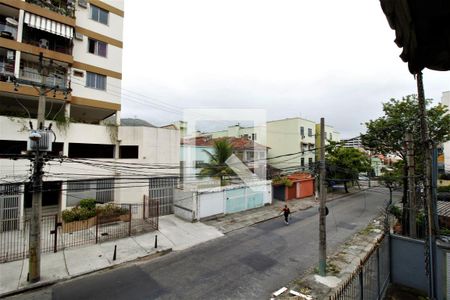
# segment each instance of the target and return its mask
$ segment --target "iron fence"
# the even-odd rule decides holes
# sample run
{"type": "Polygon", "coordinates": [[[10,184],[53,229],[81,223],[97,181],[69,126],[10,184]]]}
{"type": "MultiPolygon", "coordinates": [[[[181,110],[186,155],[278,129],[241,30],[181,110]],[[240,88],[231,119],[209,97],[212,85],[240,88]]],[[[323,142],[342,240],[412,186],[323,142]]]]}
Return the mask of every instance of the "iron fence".
{"type": "Polygon", "coordinates": [[[334,294],[330,296],[329,300],[342,300],[340,299],[351,300],[357,299],[364,300],[373,300],[383,299],[386,290],[390,282],[390,241],[389,236],[383,235],[377,242],[376,244],[360,263],[358,267],[342,285],[338,288],[334,294]]]}
{"type": "MultiPolygon", "coordinates": [[[[86,220],[69,222],[63,222],[57,214],[43,216],[41,220],[41,253],[52,252],[56,252],[67,248],[90,244],[100,243],[109,240],[116,239],[151,231],[158,229],[159,207],[159,202],[146,197],[142,204],[108,204],[122,208],[120,215],[97,215],[86,220]]],[[[0,231],[0,263],[23,259],[28,257],[30,220],[24,218],[16,220],[18,225],[11,230],[0,231]]],[[[10,222],[10,220],[0,220],[0,223],[6,222],[10,222]]],[[[4,224],[0,224],[0,228],[2,228],[4,224]]]]}

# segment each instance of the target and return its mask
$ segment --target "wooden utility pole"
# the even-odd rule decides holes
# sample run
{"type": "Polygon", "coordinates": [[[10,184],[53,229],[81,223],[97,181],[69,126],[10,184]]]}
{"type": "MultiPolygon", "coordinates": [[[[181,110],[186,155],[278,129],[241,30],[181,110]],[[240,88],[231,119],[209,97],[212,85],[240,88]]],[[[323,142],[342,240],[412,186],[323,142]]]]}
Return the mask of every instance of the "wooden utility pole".
{"type": "Polygon", "coordinates": [[[327,198],[326,192],[325,175],[326,177],[325,158],[325,122],[324,118],[321,118],[320,123],[320,197],[319,220],[319,275],[326,276],[326,196],[327,198]]]}
{"type": "MultiPolygon", "coordinates": [[[[32,211],[30,223],[29,238],[29,275],[28,279],[31,284],[40,280],[41,245],[41,221],[42,211],[41,207],[42,201],[42,185],[43,153],[39,151],[39,141],[37,141],[38,146],[36,147],[32,179],[33,180],[32,185],[33,190],[32,201],[32,211]]],[[[36,128],[39,130],[44,130],[45,114],[46,90],[46,76],[47,71],[43,65],[43,56],[41,52],[39,59],[39,73],[41,77],[41,82],[39,90],[39,98],[37,118],[37,124],[36,128]]]]}
{"type": "Polygon", "coordinates": [[[409,131],[405,135],[405,140],[407,151],[408,181],[408,196],[409,218],[409,233],[411,238],[416,238],[416,205],[415,178],[415,172],[414,149],[413,136],[409,131]]]}
{"type": "Polygon", "coordinates": [[[427,238],[426,246],[428,250],[427,274],[429,279],[429,299],[435,299],[435,280],[434,263],[435,233],[434,214],[432,200],[431,181],[432,171],[431,167],[432,149],[432,144],[430,140],[428,127],[426,106],[423,83],[423,76],[420,71],[417,75],[418,100],[421,126],[421,139],[425,157],[424,192],[424,197],[426,204],[428,222],[427,223],[427,238]]]}

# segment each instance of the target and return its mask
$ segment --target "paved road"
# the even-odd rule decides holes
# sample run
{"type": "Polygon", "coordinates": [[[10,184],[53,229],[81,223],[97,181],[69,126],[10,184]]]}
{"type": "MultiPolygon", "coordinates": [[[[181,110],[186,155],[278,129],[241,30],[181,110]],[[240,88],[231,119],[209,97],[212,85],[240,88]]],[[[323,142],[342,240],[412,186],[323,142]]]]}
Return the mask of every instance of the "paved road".
{"type": "MultiPolygon", "coordinates": [[[[223,237],[180,252],[172,253],[155,260],[103,272],[66,282],[36,292],[15,296],[19,299],[190,299],[268,299],[271,293],[284,284],[294,279],[304,272],[318,261],[318,222],[317,207],[293,214],[290,226],[285,226],[281,218],[275,219],[233,232],[223,237]]],[[[387,197],[385,189],[374,189],[346,197],[329,203],[330,214],[327,219],[327,232],[329,253],[335,250],[337,246],[363,227],[378,214],[387,197]]]]}

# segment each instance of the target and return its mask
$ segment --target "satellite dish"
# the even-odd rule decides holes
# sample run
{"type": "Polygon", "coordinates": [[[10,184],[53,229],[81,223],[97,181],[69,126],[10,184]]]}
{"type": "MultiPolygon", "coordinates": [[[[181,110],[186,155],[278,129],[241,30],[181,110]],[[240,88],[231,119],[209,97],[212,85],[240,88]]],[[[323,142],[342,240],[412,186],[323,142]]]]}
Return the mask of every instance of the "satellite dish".
{"type": "Polygon", "coordinates": [[[9,25],[14,26],[18,26],[18,24],[17,20],[13,19],[15,18],[8,17],[4,19],[6,20],[6,21],[9,25]]]}

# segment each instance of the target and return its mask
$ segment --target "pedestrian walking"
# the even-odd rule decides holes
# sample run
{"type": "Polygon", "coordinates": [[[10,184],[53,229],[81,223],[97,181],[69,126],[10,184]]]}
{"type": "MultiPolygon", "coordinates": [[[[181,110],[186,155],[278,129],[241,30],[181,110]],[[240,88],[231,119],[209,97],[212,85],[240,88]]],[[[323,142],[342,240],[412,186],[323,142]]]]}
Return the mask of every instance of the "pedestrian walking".
{"type": "Polygon", "coordinates": [[[288,225],[289,223],[289,216],[291,212],[290,211],[290,210],[286,204],[283,209],[282,210],[282,211],[284,215],[285,220],[285,224],[288,225]]]}

